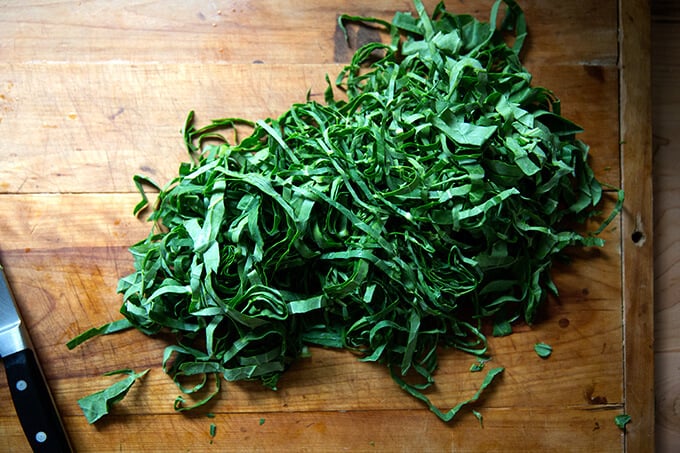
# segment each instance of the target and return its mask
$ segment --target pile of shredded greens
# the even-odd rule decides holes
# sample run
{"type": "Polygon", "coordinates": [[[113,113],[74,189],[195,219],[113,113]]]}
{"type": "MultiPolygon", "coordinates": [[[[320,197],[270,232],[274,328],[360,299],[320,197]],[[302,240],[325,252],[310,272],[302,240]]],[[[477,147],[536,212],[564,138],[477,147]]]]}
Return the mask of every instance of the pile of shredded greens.
{"type": "MultiPolygon", "coordinates": [[[[417,16],[398,12],[391,23],[372,18],[341,15],[339,22],[369,22],[387,27],[391,43],[374,42],[361,47],[335,81],[348,97],[335,99],[330,81],[323,104],[311,100],[293,106],[278,118],[252,122],[237,118],[220,119],[197,129],[190,113],[183,133],[193,162],[180,165],[179,175],[161,190],[150,218],[156,224],[147,239],[131,247],[136,272],[119,280],[123,319],[81,334],[69,343],[70,348],[91,337],[134,327],[149,335],[171,331],[177,343],[166,348],[162,367],[187,394],[201,389],[212,374],[230,381],[256,378],[272,389],[288,366],[311,345],[356,351],[362,360],[386,364],[395,382],[445,420],[451,420],[461,407],[474,400],[503,368],[490,368],[477,394],[448,411],[439,411],[425,395],[436,371],[438,346],[452,347],[486,360],[487,343],[481,324],[493,325],[494,334],[510,334],[514,321],[532,322],[549,292],[557,293],[550,275],[551,261],[567,247],[602,245],[603,240],[570,229],[592,215],[603,191],[587,162],[588,147],[574,137],[581,129],[560,115],[558,99],[546,88],[534,87],[518,56],[527,33],[524,15],[514,0],[494,3],[489,23],[447,12],[441,3],[429,17],[420,0],[415,0],[417,16]],[[242,140],[225,138],[222,132],[249,125],[253,132],[242,140]],[[196,375],[204,377],[198,387],[184,388],[183,378],[196,375]],[[503,3],[508,9],[498,29],[497,17],[503,3]]],[[[190,405],[180,396],[174,404],[178,411],[202,404],[206,399],[190,405]]],[[[602,230],[620,209],[619,205],[596,233],[602,230]]],[[[138,186],[152,181],[137,176],[138,186]]]]}

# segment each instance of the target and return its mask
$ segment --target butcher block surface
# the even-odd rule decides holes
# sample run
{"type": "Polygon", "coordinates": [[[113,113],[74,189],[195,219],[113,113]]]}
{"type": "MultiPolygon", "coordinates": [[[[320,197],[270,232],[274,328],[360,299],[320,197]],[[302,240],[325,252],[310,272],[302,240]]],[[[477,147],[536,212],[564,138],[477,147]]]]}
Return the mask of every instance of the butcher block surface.
{"type": "MultiPolygon", "coordinates": [[[[410,1],[199,1],[48,2],[0,1],[0,256],[74,449],[81,452],[243,451],[652,451],[654,426],[652,333],[651,135],[649,127],[649,12],[642,1],[521,0],[530,29],[523,62],[534,75],[534,83],[552,89],[562,102],[562,113],[585,129],[580,138],[591,146],[591,163],[600,181],[626,189],[625,211],[602,233],[606,246],[572,251],[573,262],[555,265],[554,278],[561,296],[547,300],[545,314],[537,324],[516,326],[514,335],[489,339],[493,364],[506,370],[473,408],[483,414],[483,424],[467,410],[446,424],[394,384],[384,366],[360,362],[349,352],[313,348],[283,375],[275,392],[254,382],[224,383],[218,399],[193,412],[177,413],[172,408],[179,389],[160,368],[166,337],[149,338],[135,330],[96,338],[69,352],[64,343],[82,331],[120,318],[121,296],[115,293],[118,279],[134,271],[128,247],[147,236],[151,224],[131,214],[139,199],[132,177],[141,173],[163,184],[176,175],[180,163],[189,160],[179,132],[190,109],[195,111],[198,125],[220,117],[266,118],[281,115],[292,103],[323,99],[326,74],[334,79],[358,44],[382,38],[374,27],[349,27],[349,47],[336,23],[339,13],[391,19],[395,11],[414,10],[410,1]],[[89,426],[76,400],[116,381],[103,373],[122,368],[150,371],[102,421],[89,426]],[[538,341],[553,345],[552,357],[541,360],[532,349],[538,341]],[[614,417],[627,412],[633,419],[624,432],[615,425],[614,417]]],[[[473,395],[485,374],[469,372],[475,358],[457,351],[443,350],[431,399],[445,409],[473,395]]],[[[11,402],[4,373],[0,370],[0,451],[29,451],[11,402]]],[[[487,20],[492,1],[449,0],[446,9],[487,20]]],[[[612,210],[616,192],[607,190],[603,211],[612,210]]],[[[430,12],[437,2],[425,1],[430,12]]]]}

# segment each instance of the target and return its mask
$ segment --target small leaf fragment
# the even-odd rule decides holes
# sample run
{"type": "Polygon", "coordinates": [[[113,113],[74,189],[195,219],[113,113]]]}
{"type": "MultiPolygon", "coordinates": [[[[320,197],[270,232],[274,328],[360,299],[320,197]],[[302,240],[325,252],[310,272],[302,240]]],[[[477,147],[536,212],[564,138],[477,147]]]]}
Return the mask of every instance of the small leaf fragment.
{"type": "Polygon", "coordinates": [[[616,426],[622,430],[625,430],[626,425],[632,420],[631,416],[627,414],[620,414],[614,417],[614,419],[616,426]]]}
{"type": "Polygon", "coordinates": [[[485,365],[485,364],[491,359],[487,358],[479,357],[476,362],[472,364],[470,368],[470,372],[479,372],[483,370],[485,365]]]}
{"type": "Polygon", "coordinates": [[[553,348],[549,345],[544,343],[537,343],[534,345],[534,349],[537,355],[542,358],[545,359],[551,356],[553,348]]]}
{"type": "Polygon", "coordinates": [[[127,377],[113,384],[107,388],[84,397],[77,401],[89,423],[93,424],[107,414],[113,404],[117,403],[124,398],[136,380],[146,375],[149,369],[143,371],[139,373],[127,369],[125,370],[118,370],[107,373],[105,375],[123,374],[127,374],[127,377]]]}
{"type": "Polygon", "coordinates": [[[473,415],[477,418],[479,422],[481,427],[483,428],[483,418],[482,414],[478,411],[473,409],[472,411],[473,415]]]}
{"type": "Polygon", "coordinates": [[[470,368],[470,372],[478,372],[482,371],[484,367],[484,363],[482,362],[475,362],[477,363],[473,363],[470,368]]]}
{"type": "Polygon", "coordinates": [[[67,348],[71,350],[86,341],[96,336],[102,335],[106,335],[129,329],[134,327],[128,319],[124,318],[103,325],[99,327],[94,327],[87,330],[76,336],[66,343],[67,348]]]}
{"type": "Polygon", "coordinates": [[[512,328],[511,323],[507,320],[503,319],[494,323],[493,328],[492,335],[495,337],[499,337],[506,336],[512,334],[512,328]]]}

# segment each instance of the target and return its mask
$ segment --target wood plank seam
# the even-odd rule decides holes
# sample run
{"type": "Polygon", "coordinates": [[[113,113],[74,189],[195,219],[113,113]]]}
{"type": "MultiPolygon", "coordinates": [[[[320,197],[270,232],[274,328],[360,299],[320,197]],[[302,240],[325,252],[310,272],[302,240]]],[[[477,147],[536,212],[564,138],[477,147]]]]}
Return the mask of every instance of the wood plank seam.
{"type": "Polygon", "coordinates": [[[626,196],[622,218],[623,299],[624,361],[624,398],[625,412],[632,417],[631,423],[626,427],[624,439],[624,450],[634,452],[654,451],[653,307],[653,243],[651,234],[653,227],[651,202],[652,196],[652,153],[650,88],[650,7],[646,0],[619,0],[620,121],[621,179],[626,196]]]}

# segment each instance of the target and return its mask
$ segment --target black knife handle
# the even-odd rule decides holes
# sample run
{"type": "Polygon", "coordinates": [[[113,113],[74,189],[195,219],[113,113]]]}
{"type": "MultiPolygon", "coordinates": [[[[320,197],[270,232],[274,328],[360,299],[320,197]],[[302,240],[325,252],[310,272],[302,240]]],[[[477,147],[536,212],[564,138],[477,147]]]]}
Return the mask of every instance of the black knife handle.
{"type": "Polygon", "coordinates": [[[69,442],[48,388],[32,349],[26,349],[9,355],[3,358],[4,365],[11,394],[17,414],[25,434],[34,452],[71,452],[69,442]]]}

